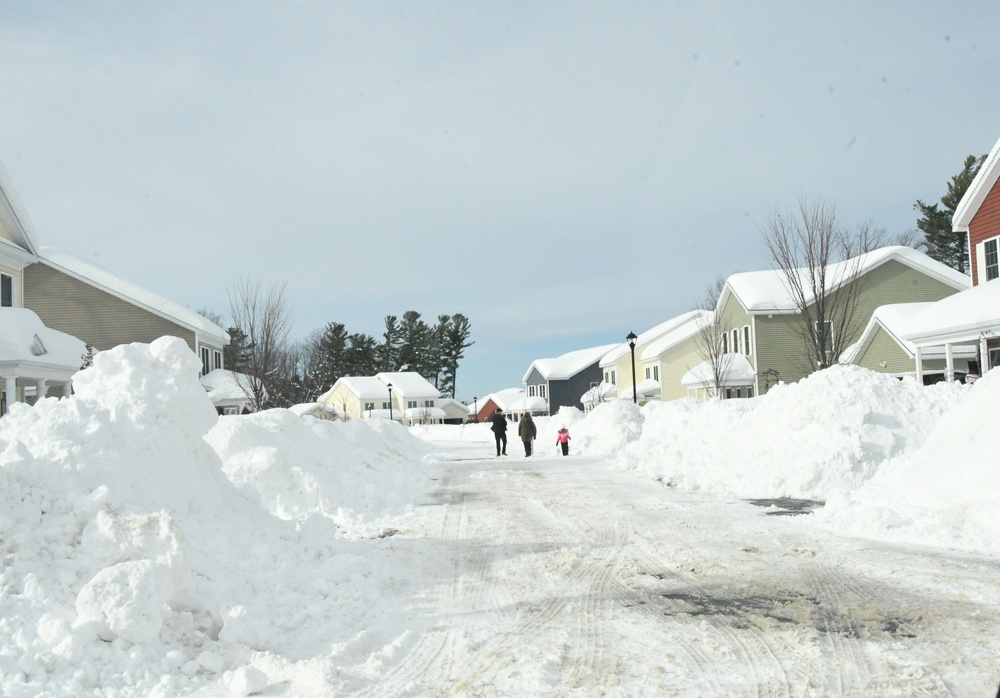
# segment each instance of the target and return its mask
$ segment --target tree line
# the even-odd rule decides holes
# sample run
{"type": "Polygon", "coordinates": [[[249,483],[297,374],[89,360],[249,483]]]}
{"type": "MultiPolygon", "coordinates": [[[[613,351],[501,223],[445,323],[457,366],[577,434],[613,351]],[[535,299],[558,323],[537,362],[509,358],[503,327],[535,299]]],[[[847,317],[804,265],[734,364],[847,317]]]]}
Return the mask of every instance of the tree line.
{"type": "MultiPolygon", "coordinates": [[[[224,349],[224,367],[245,376],[245,391],[257,410],[312,402],[343,376],[371,376],[381,372],[412,371],[424,377],[445,396],[455,397],[458,369],[466,349],[473,344],[469,319],[461,313],[439,315],[433,324],[426,322],[419,311],[409,310],[400,315],[385,315],[383,333],[377,337],[361,332],[350,332],[342,322],[331,322],[297,342],[287,340],[292,320],[285,299],[285,284],[266,286],[244,280],[230,292],[230,345],[224,349]]],[[[222,317],[202,310],[202,315],[222,326],[222,317]]]]}

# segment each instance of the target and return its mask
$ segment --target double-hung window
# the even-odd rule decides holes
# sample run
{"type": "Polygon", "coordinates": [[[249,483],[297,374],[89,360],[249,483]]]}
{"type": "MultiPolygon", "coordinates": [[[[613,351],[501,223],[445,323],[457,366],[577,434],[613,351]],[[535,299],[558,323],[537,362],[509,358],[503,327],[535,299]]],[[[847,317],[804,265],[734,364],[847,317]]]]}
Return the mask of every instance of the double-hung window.
{"type": "Polygon", "coordinates": [[[0,274],[0,307],[13,307],[13,277],[6,274],[0,274]]]}
{"type": "Polygon", "coordinates": [[[743,325],[743,352],[746,356],[750,356],[753,353],[751,348],[750,325],[743,325]]]}
{"type": "Polygon", "coordinates": [[[202,375],[207,374],[210,370],[210,352],[209,348],[205,347],[201,347],[200,354],[201,352],[202,370],[202,375]]]}
{"type": "Polygon", "coordinates": [[[985,267],[986,282],[1000,277],[1000,257],[998,257],[998,239],[994,238],[985,242],[983,246],[985,267]]]}
{"type": "Polygon", "coordinates": [[[820,325],[818,321],[814,323],[816,334],[818,348],[827,353],[832,353],[834,349],[832,326],[832,321],[827,320],[823,322],[823,333],[821,336],[820,325]],[[824,343],[819,347],[819,342],[824,343]]]}

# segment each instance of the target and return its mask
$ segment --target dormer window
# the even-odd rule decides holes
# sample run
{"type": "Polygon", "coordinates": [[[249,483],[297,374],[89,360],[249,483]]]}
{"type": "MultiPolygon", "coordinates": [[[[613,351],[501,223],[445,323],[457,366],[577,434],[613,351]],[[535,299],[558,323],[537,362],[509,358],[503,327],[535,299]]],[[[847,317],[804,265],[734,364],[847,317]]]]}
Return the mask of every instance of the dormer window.
{"type": "Polygon", "coordinates": [[[30,347],[30,351],[33,356],[41,356],[47,353],[47,351],[38,335],[36,334],[30,347]]]}

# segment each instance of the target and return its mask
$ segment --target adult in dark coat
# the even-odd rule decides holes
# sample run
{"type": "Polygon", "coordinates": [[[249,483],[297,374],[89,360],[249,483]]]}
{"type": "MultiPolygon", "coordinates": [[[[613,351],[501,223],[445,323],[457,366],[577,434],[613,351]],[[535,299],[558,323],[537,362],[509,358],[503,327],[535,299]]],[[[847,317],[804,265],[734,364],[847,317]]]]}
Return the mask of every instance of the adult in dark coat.
{"type": "Polygon", "coordinates": [[[536,426],[530,413],[526,412],[520,421],[518,428],[519,436],[523,443],[526,457],[531,455],[532,451],[532,440],[536,437],[537,431],[536,426]]]}
{"type": "Polygon", "coordinates": [[[507,435],[506,437],[507,421],[502,409],[498,408],[491,419],[492,424],[491,429],[495,436],[497,456],[506,455],[507,435]]]}

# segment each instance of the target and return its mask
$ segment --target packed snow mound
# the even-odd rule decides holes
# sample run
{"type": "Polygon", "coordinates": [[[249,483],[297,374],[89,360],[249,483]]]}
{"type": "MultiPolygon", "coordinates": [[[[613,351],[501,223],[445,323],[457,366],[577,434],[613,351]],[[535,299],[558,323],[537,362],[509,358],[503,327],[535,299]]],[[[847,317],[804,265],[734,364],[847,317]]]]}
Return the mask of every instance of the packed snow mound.
{"type": "Polygon", "coordinates": [[[631,467],[673,486],[741,497],[783,497],[825,499],[856,489],[871,478],[885,461],[919,448],[937,423],[970,389],[957,383],[922,386],[911,379],[898,379],[855,366],[833,366],[793,384],[778,385],[756,399],[656,402],[644,406],[641,436],[627,445],[616,460],[623,467],[631,467]]]}
{"type": "Polygon", "coordinates": [[[276,517],[300,522],[317,513],[336,520],[343,530],[359,531],[385,514],[399,514],[414,503],[414,495],[427,481],[428,469],[417,465],[421,457],[429,452],[429,446],[399,424],[385,420],[354,420],[342,423],[298,415],[287,409],[273,409],[250,415],[222,417],[205,439],[221,457],[224,471],[231,481],[262,504],[276,517]]]}
{"type": "Polygon", "coordinates": [[[1000,501],[1000,468],[997,461],[995,437],[997,416],[1000,412],[1000,371],[992,370],[972,386],[963,386],[964,398],[937,421],[922,447],[887,462],[871,480],[858,489],[832,499],[817,516],[818,521],[838,528],[869,535],[918,541],[922,543],[992,549],[1000,548],[1000,519],[996,514],[1000,501]]]}
{"type": "MultiPolygon", "coordinates": [[[[639,438],[643,430],[644,414],[634,402],[623,400],[615,400],[598,405],[583,419],[564,424],[571,432],[571,451],[594,456],[610,457],[619,452],[628,444],[639,438]]],[[[549,423],[551,427],[551,441],[555,443],[555,434],[564,423],[560,418],[550,418],[549,423]]]]}
{"type": "Polygon", "coordinates": [[[121,346],[97,355],[93,366],[75,375],[76,394],[68,399],[45,398],[33,406],[15,404],[0,420],[0,550],[4,554],[0,593],[0,696],[23,697],[80,695],[155,696],[193,695],[206,686],[228,685],[238,696],[264,690],[268,684],[266,653],[281,652],[278,663],[322,661],[336,644],[347,642],[369,608],[378,603],[392,577],[389,558],[372,552],[372,540],[346,540],[327,503],[346,521],[378,515],[384,484],[390,497],[386,510],[401,511],[429,487],[429,471],[406,466],[408,457],[419,459],[424,447],[396,424],[333,424],[279,410],[246,421],[246,434],[219,419],[198,377],[200,362],[181,339],[163,338],[152,343],[121,346]],[[224,455],[239,483],[230,481],[208,435],[222,442],[228,428],[235,432],[224,455]],[[268,455],[244,465],[238,455],[258,448],[268,455]]]}

